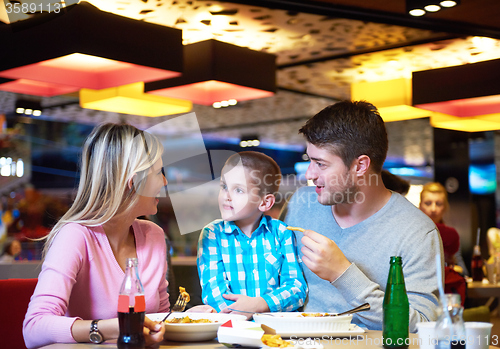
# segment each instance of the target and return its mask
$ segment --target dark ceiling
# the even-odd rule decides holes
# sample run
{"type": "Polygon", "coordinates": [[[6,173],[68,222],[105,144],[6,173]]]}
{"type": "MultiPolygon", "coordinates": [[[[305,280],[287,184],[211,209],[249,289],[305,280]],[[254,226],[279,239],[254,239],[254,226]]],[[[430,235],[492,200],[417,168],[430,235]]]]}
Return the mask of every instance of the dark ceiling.
{"type": "MultiPolygon", "coordinates": [[[[248,129],[256,130],[260,122],[262,127],[258,131],[264,141],[283,145],[302,144],[303,139],[296,134],[297,125],[303,122],[302,118],[337,100],[350,99],[352,83],[411,78],[413,72],[466,64],[500,58],[500,0],[462,0],[459,6],[421,17],[411,17],[405,13],[405,0],[323,0],[309,1],[287,0],[236,0],[223,2],[215,0],[87,0],[101,10],[138,20],[176,28],[182,30],[184,45],[213,38],[221,41],[276,55],[278,67],[277,78],[278,92],[274,98],[243,102],[234,109],[220,110],[198,105],[193,110],[198,115],[201,128],[221,138],[237,138],[248,129]]],[[[83,109],[78,106],[78,95],[62,95],[42,99],[47,115],[56,120],[88,122],[118,117],[109,113],[83,109]]],[[[17,95],[0,91],[0,112],[12,113],[17,95]]],[[[135,122],[145,127],[151,120],[140,118],[135,122]]],[[[14,3],[31,0],[9,0],[14,3]]]]}
{"type": "Polygon", "coordinates": [[[422,17],[413,17],[406,14],[406,5],[405,0],[322,0],[314,1],[280,0],[242,1],[231,1],[231,2],[284,9],[291,9],[301,12],[306,12],[331,16],[337,16],[343,18],[363,20],[425,29],[450,32],[462,35],[486,36],[500,39],[500,0],[462,0],[459,6],[428,14],[422,17]]]}

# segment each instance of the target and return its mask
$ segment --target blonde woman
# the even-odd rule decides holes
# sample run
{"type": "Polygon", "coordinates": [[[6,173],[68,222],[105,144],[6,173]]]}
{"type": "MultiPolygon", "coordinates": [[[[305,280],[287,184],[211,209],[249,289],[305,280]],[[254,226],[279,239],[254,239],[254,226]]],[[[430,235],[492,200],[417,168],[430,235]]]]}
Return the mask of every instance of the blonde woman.
{"type": "MultiPolygon", "coordinates": [[[[163,229],[151,222],[135,219],[140,216],[156,214],[159,194],[167,183],[162,171],[162,145],[155,137],[130,125],[104,124],[96,127],[86,140],[83,150],[80,181],[76,197],[72,206],[51,231],[46,240],[42,269],[23,324],[23,334],[27,348],[33,348],[57,342],[90,342],[89,334],[93,320],[98,320],[97,328],[104,340],[117,338],[119,334],[117,315],[118,293],[124,274],[126,259],[135,256],[139,261],[139,271],[145,292],[146,313],[165,312],[169,310],[166,276],[166,247],[163,229]]],[[[144,332],[147,345],[162,341],[164,332],[164,326],[146,318],[144,332]]]]}

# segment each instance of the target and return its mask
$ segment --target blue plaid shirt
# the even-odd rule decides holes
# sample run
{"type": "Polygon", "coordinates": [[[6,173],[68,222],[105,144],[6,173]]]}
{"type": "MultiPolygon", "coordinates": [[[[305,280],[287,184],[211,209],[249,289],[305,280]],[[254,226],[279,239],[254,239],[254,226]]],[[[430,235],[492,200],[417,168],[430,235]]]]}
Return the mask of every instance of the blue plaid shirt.
{"type": "Polygon", "coordinates": [[[201,286],[203,302],[220,311],[235,302],[223,298],[222,294],[240,294],[252,297],[262,297],[267,303],[271,312],[294,311],[303,305],[307,294],[307,286],[297,252],[297,248],[293,232],[286,229],[286,224],[268,216],[263,216],[257,229],[248,237],[238,228],[234,222],[229,222],[219,219],[212,222],[203,228],[199,238],[197,263],[201,286]]]}

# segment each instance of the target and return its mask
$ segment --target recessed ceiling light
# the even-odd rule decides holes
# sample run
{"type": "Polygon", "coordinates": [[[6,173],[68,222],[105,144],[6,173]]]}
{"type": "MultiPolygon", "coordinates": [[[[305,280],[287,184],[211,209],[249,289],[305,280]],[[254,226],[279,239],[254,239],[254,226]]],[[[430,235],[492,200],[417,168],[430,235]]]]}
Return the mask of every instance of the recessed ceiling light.
{"type": "Polygon", "coordinates": [[[442,8],[438,5],[430,4],[432,5],[428,5],[424,7],[426,11],[431,12],[436,12],[440,10],[442,8]]]}
{"type": "Polygon", "coordinates": [[[449,7],[453,7],[457,5],[457,2],[452,0],[444,0],[440,2],[440,4],[441,6],[449,8],[449,7]]]}
{"type": "Polygon", "coordinates": [[[423,16],[426,12],[422,9],[414,9],[410,11],[409,10],[409,14],[413,16],[423,16]]]}

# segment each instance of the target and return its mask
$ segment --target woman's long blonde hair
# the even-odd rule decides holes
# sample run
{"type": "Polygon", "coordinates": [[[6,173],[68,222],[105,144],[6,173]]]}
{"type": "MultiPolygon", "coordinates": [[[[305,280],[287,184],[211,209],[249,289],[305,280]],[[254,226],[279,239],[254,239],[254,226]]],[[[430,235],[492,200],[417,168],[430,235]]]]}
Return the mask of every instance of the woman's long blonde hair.
{"type": "Polygon", "coordinates": [[[76,197],[72,205],[46,237],[43,255],[45,257],[54,239],[65,224],[73,222],[89,227],[102,225],[107,222],[118,213],[126,211],[135,204],[141,189],[145,184],[148,171],[156,161],[160,159],[163,152],[163,146],[155,136],[129,125],[122,125],[107,123],[96,127],[88,137],[84,145],[82,155],[80,180],[76,197]],[[134,176],[134,187],[130,189],[128,183],[134,176]]]}

